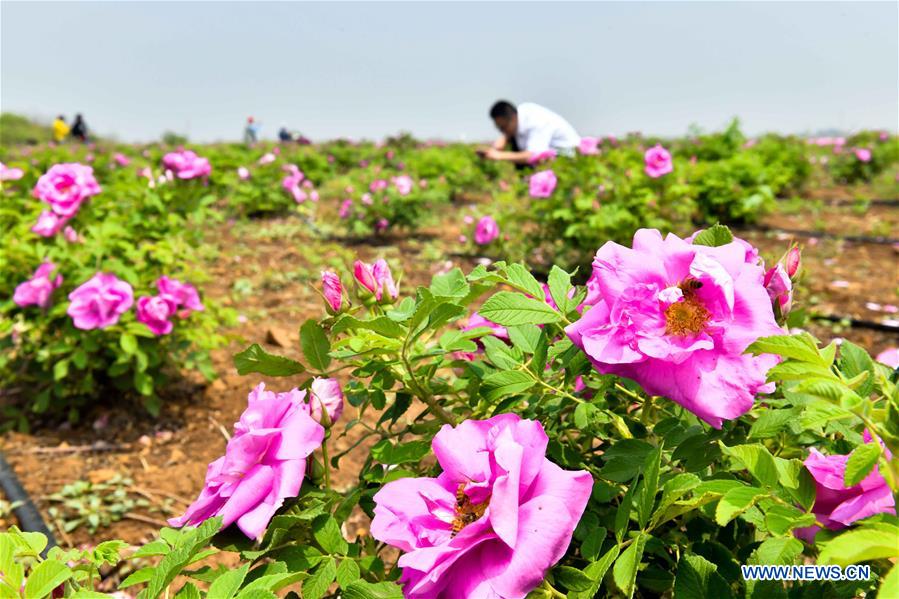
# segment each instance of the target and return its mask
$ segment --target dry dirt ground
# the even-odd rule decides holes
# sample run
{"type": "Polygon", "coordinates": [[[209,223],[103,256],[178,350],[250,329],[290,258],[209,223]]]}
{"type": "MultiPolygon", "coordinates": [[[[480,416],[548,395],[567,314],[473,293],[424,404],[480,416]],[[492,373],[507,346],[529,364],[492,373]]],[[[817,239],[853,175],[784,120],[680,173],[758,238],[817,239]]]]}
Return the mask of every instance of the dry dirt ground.
{"type": "MultiPolygon", "coordinates": [[[[428,282],[433,274],[454,264],[469,270],[477,257],[458,258],[457,225],[435,227],[409,239],[396,239],[376,244],[349,244],[312,238],[301,218],[285,218],[224,223],[209,235],[216,249],[209,258],[212,277],[203,287],[203,294],[234,309],[239,317],[237,325],[228,329],[233,341],[213,355],[219,378],[207,386],[190,377],[171,388],[161,415],[156,420],[137,409],[111,410],[100,404],[76,426],[42,425],[29,434],[10,433],[0,438],[0,445],[26,488],[48,520],[49,496],[79,479],[102,483],[121,477],[132,481],[123,487],[128,497],[142,504],[132,507],[125,517],[91,535],[85,526],[56,534],[60,543],[70,546],[118,537],[135,544],[150,539],[164,519],[180,513],[201,489],[207,464],[223,452],[226,433],[245,407],[247,392],[261,380],[259,376],[238,376],[231,361],[232,354],[255,342],[285,355],[297,355],[297,332],[304,319],[322,316],[323,306],[313,287],[324,267],[348,273],[355,257],[369,260],[383,256],[405,273],[401,286],[407,289],[428,282]]],[[[829,238],[796,238],[803,246],[803,277],[796,305],[818,312],[878,322],[899,321],[899,314],[889,312],[899,303],[899,247],[888,244],[846,242],[829,238]]],[[[829,206],[817,198],[804,205],[793,200],[762,224],[777,228],[824,230],[838,235],[867,233],[896,235],[899,230],[899,206],[829,206]]],[[[875,353],[899,344],[899,334],[818,321],[808,326],[823,341],[839,337],[853,340],[875,353]]],[[[740,234],[759,247],[767,260],[777,259],[787,247],[791,236],[758,230],[744,230],[740,234]]],[[[364,443],[343,460],[334,480],[338,489],[356,479],[354,467],[364,459],[368,449],[364,443]]],[[[336,452],[351,446],[361,432],[355,428],[346,436],[335,435],[336,452]]],[[[282,379],[269,382],[269,388],[287,388],[297,381],[282,379]]]]}

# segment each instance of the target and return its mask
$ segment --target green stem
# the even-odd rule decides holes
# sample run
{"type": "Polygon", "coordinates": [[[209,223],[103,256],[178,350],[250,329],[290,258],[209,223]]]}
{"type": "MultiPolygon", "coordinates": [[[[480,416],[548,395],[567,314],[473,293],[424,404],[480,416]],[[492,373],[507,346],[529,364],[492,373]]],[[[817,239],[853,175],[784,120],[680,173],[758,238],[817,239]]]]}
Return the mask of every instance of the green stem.
{"type": "Polygon", "coordinates": [[[326,429],[322,445],[322,453],[324,469],[325,488],[330,490],[330,467],[327,443],[330,436],[330,429],[326,429]]]}

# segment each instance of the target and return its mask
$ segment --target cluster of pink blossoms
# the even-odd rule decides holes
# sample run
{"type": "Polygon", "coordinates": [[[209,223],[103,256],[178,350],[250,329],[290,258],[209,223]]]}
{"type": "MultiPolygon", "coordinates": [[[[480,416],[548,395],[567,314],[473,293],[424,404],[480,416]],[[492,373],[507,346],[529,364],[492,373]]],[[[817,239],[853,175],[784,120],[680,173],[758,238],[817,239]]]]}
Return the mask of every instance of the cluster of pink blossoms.
{"type": "MultiPolygon", "coordinates": [[[[33,195],[48,204],[51,209],[41,212],[37,222],[31,230],[41,236],[51,237],[67,226],[68,221],[76,214],[84,202],[101,191],[100,187],[93,175],[92,167],[76,163],[61,163],[53,166],[40,177],[33,191],[33,195]]],[[[67,230],[67,239],[78,238],[73,229],[70,234],[67,230]]]]}
{"type": "Polygon", "coordinates": [[[548,439],[540,423],[504,413],[484,421],[468,420],[455,427],[446,424],[435,436],[431,445],[443,472],[436,478],[404,478],[385,484],[375,496],[375,516],[370,527],[373,537],[403,551],[398,563],[402,568],[403,596],[413,598],[496,597],[523,598],[541,582],[549,569],[564,556],[575,528],[584,511],[593,486],[592,476],[586,471],[565,471],[546,458],[548,439]]]}
{"type": "Polygon", "coordinates": [[[298,494],[306,471],[307,459],[323,442],[325,430],[321,423],[324,408],[331,422],[336,421],[342,409],[343,399],[339,384],[331,379],[317,379],[312,383],[311,394],[295,388],[287,392],[277,393],[265,389],[265,384],[261,383],[248,395],[248,406],[234,426],[234,434],[227,444],[224,456],[209,464],[204,487],[196,501],[188,507],[184,515],[168,520],[172,526],[196,525],[211,517],[222,516],[224,527],[236,523],[239,529],[250,538],[261,539],[270,520],[286,498],[294,497],[298,494]]]}
{"type": "Polygon", "coordinates": [[[194,152],[190,150],[182,150],[168,153],[163,157],[162,161],[165,168],[172,171],[177,178],[185,180],[207,177],[211,171],[211,166],[208,159],[199,156],[194,152]]]}
{"type": "Polygon", "coordinates": [[[635,234],[632,249],[610,241],[598,250],[593,263],[594,286],[588,297],[589,307],[580,319],[566,328],[567,335],[583,350],[599,372],[634,379],[650,394],[668,397],[718,429],[724,419],[738,418],[752,407],[755,394],[774,390],[766,381],[767,370],[778,361],[772,355],[750,356],[742,352],[759,337],[784,333],[777,324],[764,280],[765,274],[754,249],[740,239],[719,247],[699,246],[670,234],[663,239],[659,231],[643,229],[635,234]]]}
{"type": "Polygon", "coordinates": [[[319,200],[319,195],[313,184],[310,180],[306,179],[304,174],[295,164],[289,164],[284,166],[284,170],[288,173],[282,180],[282,187],[289,193],[296,203],[300,204],[304,202],[308,199],[315,202],[319,200]]]}
{"type": "Polygon", "coordinates": [[[384,259],[380,259],[372,264],[368,264],[359,260],[354,263],[354,278],[361,293],[378,301],[390,302],[397,299],[399,294],[398,287],[394,281],[389,265],[384,259]]]}

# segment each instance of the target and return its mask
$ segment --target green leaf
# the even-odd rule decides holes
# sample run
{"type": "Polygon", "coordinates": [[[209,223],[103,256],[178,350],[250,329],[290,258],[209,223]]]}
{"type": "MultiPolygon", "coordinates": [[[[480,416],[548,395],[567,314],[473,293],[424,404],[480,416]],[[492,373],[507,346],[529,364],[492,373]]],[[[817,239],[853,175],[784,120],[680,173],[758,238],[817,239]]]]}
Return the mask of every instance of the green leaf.
{"type": "Polygon", "coordinates": [[[759,338],[747,348],[746,352],[756,355],[766,353],[777,355],[787,358],[818,365],[828,369],[833,360],[828,360],[819,351],[813,337],[807,333],[801,333],[796,335],[778,335],[759,338]]]}
{"type": "Polygon", "coordinates": [[[354,559],[343,559],[337,567],[336,579],[340,588],[345,588],[355,581],[359,579],[361,574],[359,566],[354,559]]]}
{"type": "Polygon", "coordinates": [[[731,520],[751,507],[758,499],[767,495],[766,491],[762,489],[754,487],[737,487],[729,491],[721,498],[716,509],[715,518],[719,526],[724,526],[731,520]]]}
{"type": "Polygon", "coordinates": [[[422,458],[430,452],[431,446],[429,441],[419,440],[393,445],[389,440],[385,439],[377,443],[370,451],[372,457],[383,464],[394,464],[415,463],[419,462],[422,458]]]}
{"type": "Polygon", "coordinates": [[[163,555],[170,550],[170,546],[164,541],[160,539],[146,544],[137,549],[129,558],[135,558],[160,555],[163,555]]]}
{"type": "Polygon", "coordinates": [[[304,599],[319,599],[324,596],[332,582],[335,580],[337,568],[334,558],[330,557],[326,557],[319,567],[314,571],[312,575],[303,582],[302,587],[302,595],[304,599]]]}
{"type": "Polygon", "coordinates": [[[733,594],[726,581],[717,571],[717,566],[713,563],[698,555],[690,554],[684,554],[678,562],[674,588],[674,599],[705,599],[709,598],[722,599],[732,598],[733,594]]]}
{"type": "Polygon", "coordinates": [[[131,586],[149,581],[153,574],[155,569],[154,567],[144,567],[132,573],[119,584],[119,589],[123,589],[131,586]]]}
{"type": "Polygon", "coordinates": [[[592,586],[594,581],[582,571],[568,566],[561,566],[553,569],[553,574],[555,581],[561,584],[566,588],[572,591],[584,591],[589,590],[592,586]]]}
{"type": "Polygon", "coordinates": [[[542,286],[528,269],[524,265],[516,263],[508,266],[506,270],[509,282],[513,285],[536,299],[540,300],[544,300],[544,292],[542,286]]]}
{"type": "Polygon", "coordinates": [[[818,564],[835,564],[843,566],[869,560],[899,557],[899,527],[884,523],[848,530],[840,534],[825,545],[818,557],[818,564]]]}
{"type": "Polygon", "coordinates": [[[429,290],[433,296],[438,298],[461,299],[468,295],[470,288],[461,270],[457,267],[444,274],[438,274],[433,277],[429,290]]]}
{"type": "Polygon", "coordinates": [[[839,349],[840,355],[840,369],[846,378],[851,379],[863,373],[867,373],[867,376],[856,390],[857,393],[863,397],[870,395],[874,388],[875,375],[874,366],[874,361],[866,351],[860,347],[848,341],[844,340],[839,349]]]}
{"type": "Polygon", "coordinates": [[[210,586],[207,595],[219,599],[232,599],[237,593],[250,567],[250,563],[248,562],[241,567],[233,570],[228,570],[217,578],[210,586]]]}
{"type": "Polygon", "coordinates": [[[394,338],[402,337],[406,332],[405,328],[387,316],[383,316],[369,320],[361,320],[348,315],[343,315],[334,325],[331,330],[335,334],[350,330],[360,329],[372,331],[384,336],[394,338]]]}
{"type": "Polygon", "coordinates": [[[542,301],[527,297],[519,293],[500,291],[489,298],[478,311],[483,317],[497,324],[505,326],[512,326],[526,324],[546,324],[558,322],[560,318],[559,313],[542,301]]]}
{"type": "Polygon", "coordinates": [[[554,264],[548,276],[547,282],[550,290],[550,295],[562,313],[568,313],[572,308],[571,304],[572,300],[567,296],[572,288],[571,283],[571,275],[554,264]]]}
{"type": "Polygon", "coordinates": [[[257,344],[252,344],[250,347],[234,356],[234,363],[239,375],[254,373],[277,377],[298,374],[304,372],[305,368],[298,362],[282,356],[270,354],[257,344]]]}
{"type": "Polygon", "coordinates": [[[899,597],[899,564],[895,564],[883,578],[880,586],[878,596],[886,598],[889,597],[899,597]]]}
{"type": "Polygon", "coordinates": [[[636,502],[637,520],[640,527],[644,529],[651,516],[658,488],[661,454],[661,448],[657,448],[647,456],[645,463],[640,487],[636,502]]]}
{"type": "Polygon", "coordinates": [[[302,326],[300,330],[300,342],[303,353],[309,365],[321,372],[325,371],[332,360],[328,354],[330,351],[330,343],[322,327],[313,319],[309,319],[302,326]]]}
{"type": "Polygon", "coordinates": [[[402,589],[397,584],[390,582],[371,583],[363,580],[358,580],[343,588],[343,599],[403,599],[402,589]]]}
{"type": "Polygon", "coordinates": [[[64,564],[60,562],[48,559],[39,563],[36,567],[34,567],[27,578],[24,591],[24,597],[35,598],[42,598],[50,595],[53,590],[70,578],[73,574],[72,570],[64,564]]]}
{"type": "Polygon", "coordinates": [[[602,456],[605,463],[601,471],[602,477],[615,482],[627,482],[638,474],[648,455],[657,449],[644,441],[632,439],[625,439],[613,444],[602,456]]]}
{"type": "Polygon", "coordinates": [[[520,351],[510,347],[504,342],[493,336],[485,336],[480,340],[484,347],[485,354],[492,364],[498,368],[504,370],[514,370],[521,364],[523,357],[520,351]]]}
{"type": "Polygon", "coordinates": [[[493,373],[483,378],[483,385],[486,390],[485,396],[490,401],[509,395],[520,393],[529,389],[536,384],[536,380],[532,376],[525,372],[514,370],[507,370],[493,373]]]}
{"type": "Polygon", "coordinates": [[[138,344],[137,340],[135,336],[129,333],[123,333],[120,338],[120,345],[122,349],[125,353],[130,355],[136,353],[138,348],[138,344]]]}
{"type": "Polygon", "coordinates": [[[333,554],[346,555],[348,548],[348,543],[343,537],[338,523],[330,514],[326,514],[315,519],[313,523],[313,536],[322,548],[327,552],[333,554]]]}
{"type": "Polygon", "coordinates": [[[760,483],[768,487],[776,487],[778,480],[778,470],[773,457],[766,447],[759,444],[743,445],[728,447],[719,441],[719,445],[724,453],[739,460],[760,483]]]}
{"type": "Polygon", "coordinates": [[[756,421],[751,425],[748,437],[751,439],[760,439],[769,438],[775,436],[793,420],[796,418],[798,409],[774,409],[768,408],[761,412],[761,413],[756,421]]]}
{"type": "Polygon", "coordinates": [[[533,354],[537,350],[537,346],[543,330],[535,325],[521,325],[513,327],[507,327],[510,339],[516,348],[524,353],[533,354]]]}
{"type": "Polygon", "coordinates": [[[68,360],[58,360],[54,365],[53,372],[53,381],[59,381],[65,378],[68,374],[69,364],[68,360]]]}
{"type": "Polygon", "coordinates": [[[615,562],[612,574],[614,582],[623,592],[628,598],[632,597],[636,587],[635,583],[638,568],[641,561],[646,542],[652,537],[647,534],[640,531],[633,541],[615,562]]]}
{"type": "Polygon", "coordinates": [[[699,232],[693,239],[693,245],[699,245],[717,247],[725,245],[733,241],[733,235],[728,227],[720,224],[716,224],[699,232]]]}
{"type": "Polygon", "coordinates": [[[780,538],[770,538],[765,540],[755,551],[755,555],[754,562],[759,564],[786,565],[794,564],[796,558],[802,553],[803,547],[802,542],[792,537],[782,537],[780,538]]]}
{"type": "Polygon", "coordinates": [[[584,592],[580,592],[574,591],[568,594],[570,599],[592,599],[599,589],[603,579],[612,564],[618,556],[620,552],[620,547],[616,544],[611,547],[599,560],[591,563],[584,569],[584,573],[594,581],[590,589],[584,592]]]}
{"type": "Polygon", "coordinates": [[[850,455],[846,464],[844,475],[844,483],[847,488],[857,485],[869,474],[876,464],[881,454],[881,448],[879,442],[872,442],[860,445],[855,448],[850,455]]]}
{"type": "Polygon", "coordinates": [[[198,588],[194,584],[190,582],[186,582],[184,586],[175,594],[175,599],[201,599],[201,594],[198,588]]]}
{"type": "Polygon", "coordinates": [[[812,514],[808,514],[790,505],[775,504],[767,508],[765,512],[765,523],[771,533],[781,535],[785,534],[795,528],[810,526],[815,523],[815,516],[812,514]]]}

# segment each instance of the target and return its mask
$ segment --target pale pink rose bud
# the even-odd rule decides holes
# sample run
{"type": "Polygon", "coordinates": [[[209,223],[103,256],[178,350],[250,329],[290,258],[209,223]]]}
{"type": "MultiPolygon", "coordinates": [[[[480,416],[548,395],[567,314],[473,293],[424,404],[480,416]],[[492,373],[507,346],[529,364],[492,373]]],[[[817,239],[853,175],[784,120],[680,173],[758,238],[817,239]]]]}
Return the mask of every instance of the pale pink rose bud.
{"type": "Polygon", "coordinates": [[[790,278],[793,278],[797,273],[800,266],[801,260],[800,250],[798,246],[794,246],[788,251],[785,262],[786,271],[790,278]]]}

